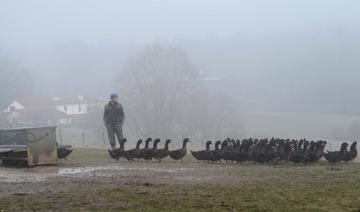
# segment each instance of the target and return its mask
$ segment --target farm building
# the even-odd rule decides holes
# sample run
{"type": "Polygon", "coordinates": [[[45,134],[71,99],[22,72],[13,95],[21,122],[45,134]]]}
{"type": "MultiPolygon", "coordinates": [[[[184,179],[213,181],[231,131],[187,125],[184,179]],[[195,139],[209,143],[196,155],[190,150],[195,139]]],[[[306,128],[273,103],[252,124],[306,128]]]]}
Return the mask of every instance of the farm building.
{"type": "Polygon", "coordinates": [[[90,97],[86,97],[81,95],[75,96],[52,97],[44,96],[36,96],[20,98],[16,99],[7,106],[3,111],[2,115],[6,120],[10,127],[45,125],[68,125],[73,124],[77,120],[86,118],[91,112],[101,109],[103,105],[102,101],[98,99],[90,97]]]}

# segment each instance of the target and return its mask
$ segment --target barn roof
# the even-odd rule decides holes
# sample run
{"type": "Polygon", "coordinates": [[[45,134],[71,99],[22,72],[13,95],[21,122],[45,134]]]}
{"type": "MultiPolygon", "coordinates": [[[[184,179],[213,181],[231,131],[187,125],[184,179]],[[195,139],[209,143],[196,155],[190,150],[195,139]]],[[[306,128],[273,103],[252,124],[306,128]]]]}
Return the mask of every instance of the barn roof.
{"type": "Polygon", "coordinates": [[[21,110],[16,111],[22,115],[22,116],[26,117],[27,120],[46,120],[60,118],[69,116],[65,113],[60,111],[55,108],[51,107],[47,108],[36,108],[21,110]]]}
{"type": "Polygon", "coordinates": [[[62,105],[81,104],[92,103],[96,103],[100,102],[98,99],[90,97],[80,96],[61,96],[57,97],[39,96],[31,96],[27,97],[22,97],[14,100],[24,106],[26,108],[34,108],[51,106],[62,105]]]}

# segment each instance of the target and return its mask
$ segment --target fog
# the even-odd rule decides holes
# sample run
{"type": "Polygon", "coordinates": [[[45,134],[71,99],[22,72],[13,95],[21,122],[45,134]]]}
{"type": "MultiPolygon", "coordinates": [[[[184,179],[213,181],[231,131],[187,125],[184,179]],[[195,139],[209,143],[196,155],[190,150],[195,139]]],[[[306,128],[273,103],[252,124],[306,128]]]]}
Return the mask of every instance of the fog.
{"type": "MultiPolygon", "coordinates": [[[[165,49],[169,47],[178,49],[185,54],[188,60],[199,73],[199,80],[204,93],[196,95],[207,96],[209,102],[224,99],[232,99],[215,108],[236,108],[233,113],[239,123],[232,125],[238,127],[237,133],[233,133],[234,129],[213,135],[201,136],[199,140],[212,137],[231,136],[264,136],[304,137],[316,139],[355,139],[360,135],[357,131],[360,121],[360,82],[360,41],[360,15],[358,11],[360,2],[356,1],[307,0],[303,1],[229,1],[202,0],[165,1],[91,1],[87,0],[77,1],[0,1],[0,57],[4,63],[0,65],[3,79],[16,70],[22,70],[26,79],[18,80],[6,87],[2,87],[0,93],[4,107],[15,98],[25,95],[48,96],[76,95],[81,94],[106,100],[111,92],[116,91],[125,96],[126,89],[122,87],[121,74],[128,61],[155,45],[165,49]],[[25,82],[32,89],[21,90],[25,82]]],[[[227,128],[229,122],[222,122],[221,126],[227,128]]],[[[218,115],[223,118],[232,116],[218,115]]],[[[224,109],[232,113],[233,109],[224,109]]],[[[138,114],[136,110],[131,114],[138,114]]],[[[141,135],[147,136],[150,132],[141,135]]]]}

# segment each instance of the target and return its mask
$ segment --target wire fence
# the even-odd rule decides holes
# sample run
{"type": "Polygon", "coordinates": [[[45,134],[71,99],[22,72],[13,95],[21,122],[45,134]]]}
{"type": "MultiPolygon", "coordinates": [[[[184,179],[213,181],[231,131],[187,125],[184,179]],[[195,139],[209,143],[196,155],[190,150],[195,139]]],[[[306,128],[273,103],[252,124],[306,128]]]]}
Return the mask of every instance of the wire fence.
{"type": "Polygon", "coordinates": [[[74,128],[60,127],[62,128],[57,128],[57,142],[60,144],[78,146],[104,146],[109,144],[109,142],[107,136],[107,132],[104,130],[97,130],[82,128],[74,128]]]}

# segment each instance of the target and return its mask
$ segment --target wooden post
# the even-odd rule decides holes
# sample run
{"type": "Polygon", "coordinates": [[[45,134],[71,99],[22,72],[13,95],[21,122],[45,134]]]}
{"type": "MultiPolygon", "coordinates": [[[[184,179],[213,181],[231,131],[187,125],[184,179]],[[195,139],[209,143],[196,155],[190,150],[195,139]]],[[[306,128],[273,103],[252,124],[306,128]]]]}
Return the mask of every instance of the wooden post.
{"type": "Polygon", "coordinates": [[[106,143],[105,138],[105,134],[106,133],[102,132],[103,142],[104,146],[106,143]]]}
{"type": "Polygon", "coordinates": [[[83,146],[85,143],[85,129],[83,129],[82,139],[83,141],[83,146]]]}
{"type": "Polygon", "coordinates": [[[62,131],[60,127],[59,130],[59,135],[60,141],[60,145],[62,145],[62,131]]]}

